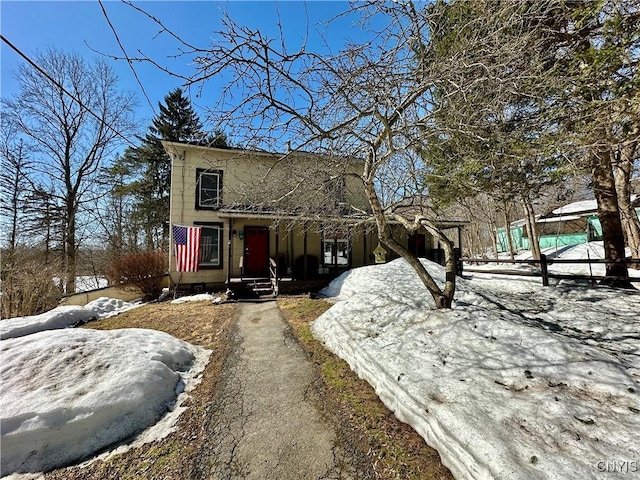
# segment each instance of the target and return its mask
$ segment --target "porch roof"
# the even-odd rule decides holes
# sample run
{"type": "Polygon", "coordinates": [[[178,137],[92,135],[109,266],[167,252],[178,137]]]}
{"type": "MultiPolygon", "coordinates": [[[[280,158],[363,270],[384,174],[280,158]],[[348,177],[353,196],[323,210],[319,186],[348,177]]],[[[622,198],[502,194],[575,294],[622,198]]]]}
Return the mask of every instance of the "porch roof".
{"type": "MultiPolygon", "coordinates": [[[[308,214],[297,214],[289,212],[282,212],[263,210],[255,208],[235,207],[223,207],[218,210],[218,215],[220,218],[239,219],[254,219],[294,221],[323,222],[350,224],[361,224],[363,223],[374,224],[376,220],[370,215],[355,213],[340,216],[336,215],[308,214]]],[[[445,229],[461,227],[469,224],[471,222],[464,220],[452,220],[436,219],[435,222],[439,228],[445,229]]],[[[398,221],[390,220],[389,223],[395,224],[398,221]]]]}
{"type": "Polygon", "coordinates": [[[315,222],[349,223],[351,224],[369,222],[373,221],[369,215],[359,214],[354,213],[343,215],[325,215],[308,213],[298,214],[291,212],[282,212],[257,208],[237,207],[222,207],[217,211],[219,218],[234,218],[253,219],[276,220],[308,221],[315,222]]]}

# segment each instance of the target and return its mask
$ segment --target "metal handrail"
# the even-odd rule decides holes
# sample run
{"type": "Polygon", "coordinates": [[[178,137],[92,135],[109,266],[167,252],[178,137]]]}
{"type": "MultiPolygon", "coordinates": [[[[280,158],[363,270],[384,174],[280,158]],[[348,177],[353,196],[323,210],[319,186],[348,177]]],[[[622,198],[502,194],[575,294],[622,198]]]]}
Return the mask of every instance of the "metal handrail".
{"type": "Polygon", "coordinates": [[[269,267],[270,279],[274,295],[277,296],[279,292],[279,288],[278,267],[277,262],[273,258],[269,258],[269,267]]]}

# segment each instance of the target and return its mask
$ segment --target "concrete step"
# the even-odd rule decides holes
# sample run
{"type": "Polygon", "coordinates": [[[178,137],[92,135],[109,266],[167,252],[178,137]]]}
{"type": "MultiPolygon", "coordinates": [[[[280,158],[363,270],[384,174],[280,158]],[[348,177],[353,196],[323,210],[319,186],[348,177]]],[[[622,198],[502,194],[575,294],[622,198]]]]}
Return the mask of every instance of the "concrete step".
{"type": "Polygon", "coordinates": [[[273,289],[270,287],[268,288],[254,288],[253,291],[257,294],[259,295],[264,294],[269,294],[273,293],[273,289]]]}

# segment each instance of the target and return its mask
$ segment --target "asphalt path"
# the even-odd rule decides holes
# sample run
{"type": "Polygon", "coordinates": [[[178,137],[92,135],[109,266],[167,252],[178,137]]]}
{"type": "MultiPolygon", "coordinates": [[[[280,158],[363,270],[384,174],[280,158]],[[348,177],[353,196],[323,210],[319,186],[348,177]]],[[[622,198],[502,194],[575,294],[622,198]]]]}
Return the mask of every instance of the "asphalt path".
{"type": "Polygon", "coordinates": [[[224,367],[223,376],[218,392],[203,420],[203,427],[207,433],[207,440],[202,450],[197,468],[193,471],[195,479],[240,479],[273,480],[338,479],[367,479],[373,477],[370,466],[365,457],[355,449],[332,414],[324,409],[315,372],[305,353],[294,338],[275,302],[240,303],[231,340],[231,352],[224,367]]]}

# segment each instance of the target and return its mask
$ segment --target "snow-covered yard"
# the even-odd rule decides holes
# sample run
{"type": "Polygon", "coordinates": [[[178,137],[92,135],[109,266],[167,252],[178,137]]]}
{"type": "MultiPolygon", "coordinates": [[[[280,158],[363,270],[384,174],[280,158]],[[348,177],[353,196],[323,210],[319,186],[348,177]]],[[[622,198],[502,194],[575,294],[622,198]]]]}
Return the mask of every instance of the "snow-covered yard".
{"type": "MultiPolygon", "coordinates": [[[[572,246],[562,246],[543,249],[541,253],[545,254],[551,262],[555,259],[566,260],[603,260],[605,255],[603,241],[595,241],[572,246]]],[[[551,263],[548,268],[549,273],[562,275],[567,274],[601,277],[605,275],[605,264],[601,263],[551,263]]],[[[480,263],[471,267],[474,271],[481,270],[489,272],[499,270],[521,271],[525,273],[539,272],[541,267],[523,264],[489,263],[480,263]]],[[[524,251],[514,256],[514,259],[522,261],[532,259],[531,251],[524,251]]],[[[640,270],[629,268],[629,277],[640,280],[640,270]]],[[[500,258],[509,259],[508,254],[502,253],[500,258]]],[[[631,251],[627,249],[627,256],[631,251]]]]}
{"type": "Polygon", "coordinates": [[[3,339],[0,343],[2,389],[0,393],[1,457],[1,474],[45,471],[87,457],[114,443],[129,439],[152,425],[157,424],[145,433],[147,440],[160,437],[169,432],[180,411],[181,393],[192,389],[206,365],[211,352],[155,330],[129,329],[105,331],[65,328],[94,318],[104,318],[136,306],[118,300],[101,298],[83,307],[60,307],[42,315],[1,321],[3,339]]]}
{"type": "MultiPolygon", "coordinates": [[[[443,461],[459,479],[623,479],[640,477],[640,293],[562,282],[543,288],[538,277],[502,277],[488,273],[468,275],[459,283],[453,310],[435,311],[430,297],[411,268],[402,259],[385,264],[347,271],[323,292],[336,303],[313,324],[313,333],[373,386],[381,398],[400,419],[411,424],[440,453],[443,461]]],[[[0,322],[0,370],[3,386],[0,396],[2,476],[15,471],[41,471],[86,457],[115,442],[128,439],[163,417],[162,421],[144,432],[147,440],[167,433],[181,410],[182,391],[192,389],[205,366],[210,352],[157,331],[133,329],[104,331],[66,328],[93,318],[103,318],[137,306],[104,297],[84,307],[65,307],[37,316],[0,322]]],[[[443,282],[443,270],[436,264],[425,262],[433,276],[443,282]]]]}
{"type": "MultiPolygon", "coordinates": [[[[324,292],[337,303],[313,324],[313,333],[373,386],[383,401],[400,419],[411,424],[440,453],[445,464],[459,479],[559,479],[632,478],[640,476],[640,291],[621,291],[564,282],[545,289],[537,278],[503,277],[481,274],[459,281],[454,310],[435,311],[430,297],[411,268],[401,259],[386,264],[351,270],[334,281],[324,292]]],[[[443,282],[443,272],[440,266],[427,262],[430,273],[443,282]]]]}
{"type": "Polygon", "coordinates": [[[0,322],[0,340],[15,338],[45,330],[63,329],[86,323],[92,320],[113,316],[141,305],[141,303],[132,303],[113,298],[101,297],[83,306],[61,306],[39,315],[11,318],[0,322]]]}

